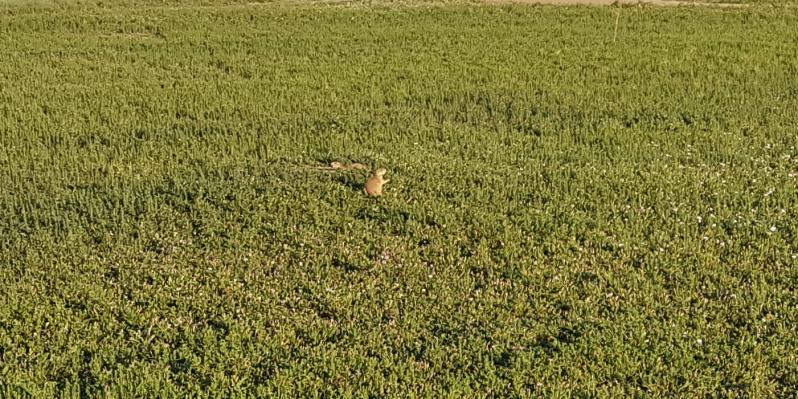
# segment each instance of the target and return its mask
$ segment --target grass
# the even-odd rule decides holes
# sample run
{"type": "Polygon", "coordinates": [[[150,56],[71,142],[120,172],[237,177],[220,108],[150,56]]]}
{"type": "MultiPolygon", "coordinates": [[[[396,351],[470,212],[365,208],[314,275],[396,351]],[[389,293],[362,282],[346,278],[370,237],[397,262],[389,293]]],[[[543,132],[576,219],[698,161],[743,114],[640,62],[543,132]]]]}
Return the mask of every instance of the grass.
{"type": "Polygon", "coordinates": [[[794,397],[798,389],[797,208],[798,10],[751,6],[744,9],[623,7],[614,44],[615,9],[460,5],[407,7],[178,6],[85,3],[79,6],[7,5],[0,8],[0,276],[0,396],[301,397],[794,397]],[[385,196],[373,200],[362,195],[363,172],[326,173],[309,168],[332,160],[357,161],[389,169],[385,196]]]}

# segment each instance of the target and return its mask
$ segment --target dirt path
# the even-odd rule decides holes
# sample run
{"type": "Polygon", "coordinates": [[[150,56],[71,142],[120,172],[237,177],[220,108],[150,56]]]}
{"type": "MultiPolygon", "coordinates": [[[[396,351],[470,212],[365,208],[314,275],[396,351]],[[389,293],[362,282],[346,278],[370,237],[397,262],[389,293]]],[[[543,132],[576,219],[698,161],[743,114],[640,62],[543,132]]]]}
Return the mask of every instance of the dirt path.
{"type": "MultiPolygon", "coordinates": [[[[676,6],[691,6],[737,8],[746,7],[750,4],[681,0],[476,0],[476,3],[499,5],[504,4],[522,4],[535,5],[533,4],[572,6],[578,5],[609,6],[617,4],[624,5],[646,5],[671,7],[676,6]]],[[[376,4],[410,6],[415,5],[425,5],[436,4],[435,2],[423,2],[415,3],[411,1],[385,2],[378,0],[369,2],[346,0],[280,0],[276,1],[256,2],[245,3],[250,6],[310,6],[315,5],[348,6],[355,5],[359,6],[376,4]]],[[[459,4],[468,4],[467,0],[459,4]]],[[[442,2],[437,4],[446,4],[442,2]]]]}
{"type": "Polygon", "coordinates": [[[311,6],[315,5],[342,6],[384,5],[401,6],[439,5],[450,4],[473,4],[477,3],[497,5],[507,4],[548,5],[574,6],[583,5],[595,6],[628,5],[645,5],[671,7],[678,6],[716,7],[731,8],[745,8],[751,4],[684,0],[475,0],[450,3],[430,1],[417,2],[409,1],[392,1],[386,2],[378,0],[373,0],[367,2],[354,0],[278,0],[276,1],[261,1],[244,3],[249,6],[311,6]]]}
{"type": "Polygon", "coordinates": [[[589,5],[606,6],[615,4],[630,5],[644,4],[658,6],[698,6],[721,7],[743,7],[747,6],[746,4],[732,3],[719,3],[692,1],[672,0],[483,0],[484,3],[491,4],[538,4],[561,5],[589,5]]]}

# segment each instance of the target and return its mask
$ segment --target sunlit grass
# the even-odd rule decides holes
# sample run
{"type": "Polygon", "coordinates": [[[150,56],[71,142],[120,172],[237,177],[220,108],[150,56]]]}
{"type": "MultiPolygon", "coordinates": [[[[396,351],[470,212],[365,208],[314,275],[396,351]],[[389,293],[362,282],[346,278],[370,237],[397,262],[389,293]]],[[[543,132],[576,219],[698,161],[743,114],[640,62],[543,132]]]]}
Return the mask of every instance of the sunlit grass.
{"type": "Polygon", "coordinates": [[[648,396],[788,396],[798,390],[796,301],[798,243],[797,206],[798,13],[790,8],[703,9],[444,6],[394,7],[112,6],[0,6],[0,232],[0,395],[179,396],[502,396],[591,397],[648,396]],[[366,171],[325,172],[312,169],[337,159],[387,168],[390,181],[379,200],[362,195],[366,171]],[[613,41],[616,12],[621,13],[617,38],[613,41]]]}

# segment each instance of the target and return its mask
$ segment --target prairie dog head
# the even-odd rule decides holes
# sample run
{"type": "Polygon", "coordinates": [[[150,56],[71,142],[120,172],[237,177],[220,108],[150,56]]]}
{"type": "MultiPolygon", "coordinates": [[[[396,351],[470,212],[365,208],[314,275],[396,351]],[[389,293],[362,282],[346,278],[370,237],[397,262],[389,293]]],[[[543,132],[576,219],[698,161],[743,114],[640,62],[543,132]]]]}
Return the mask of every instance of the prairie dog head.
{"type": "Polygon", "coordinates": [[[377,176],[381,178],[387,173],[387,170],[384,168],[379,168],[374,171],[374,176],[377,176]]]}

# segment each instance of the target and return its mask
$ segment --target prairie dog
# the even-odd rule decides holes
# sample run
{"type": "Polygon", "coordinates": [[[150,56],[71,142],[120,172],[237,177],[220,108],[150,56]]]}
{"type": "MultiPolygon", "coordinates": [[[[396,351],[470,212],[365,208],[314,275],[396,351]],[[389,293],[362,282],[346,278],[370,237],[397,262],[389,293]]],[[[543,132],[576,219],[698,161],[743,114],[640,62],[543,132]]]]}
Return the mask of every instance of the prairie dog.
{"type": "Polygon", "coordinates": [[[383,178],[387,171],[385,168],[380,168],[375,170],[372,176],[366,181],[364,188],[364,192],[369,196],[378,196],[382,195],[382,188],[384,184],[389,182],[391,180],[383,178]]]}
{"type": "Polygon", "coordinates": [[[338,170],[360,170],[365,169],[368,167],[361,163],[354,163],[347,165],[337,161],[332,161],[329,166],[316,167],[317,169],[324,170],[329,170],[333,171],[338,170]]]}

